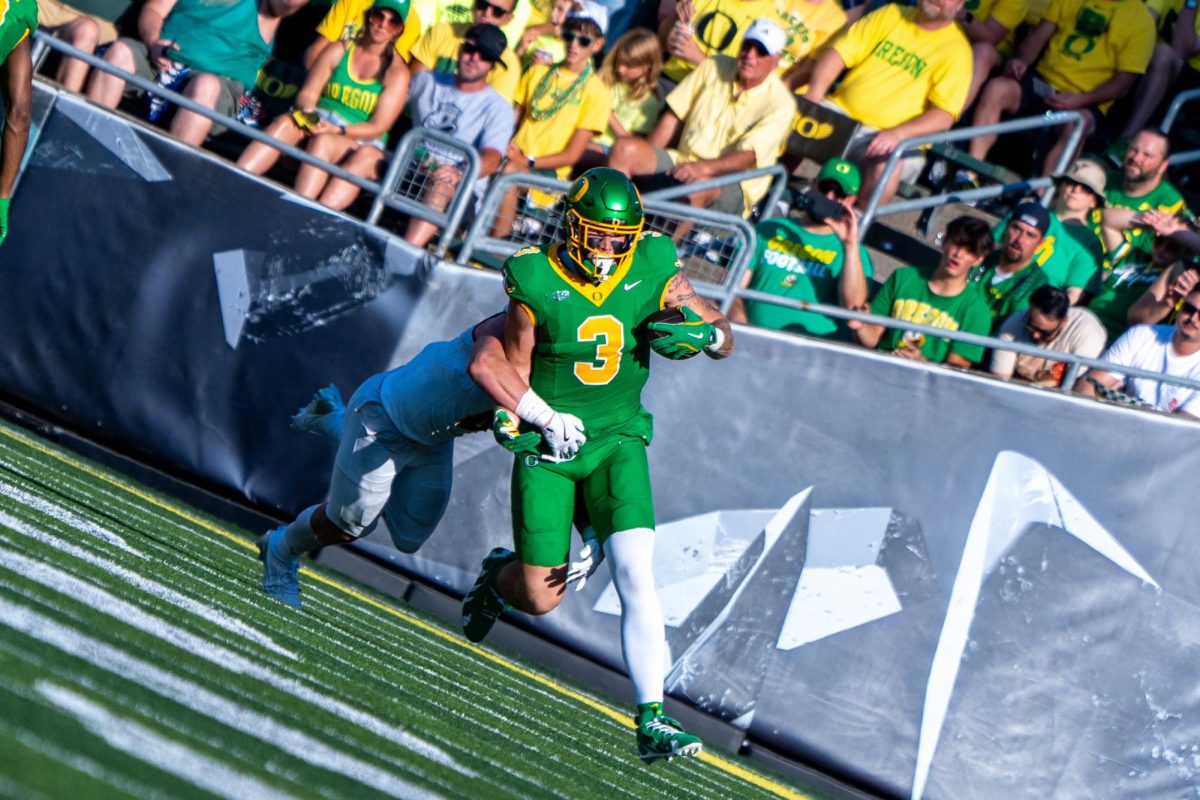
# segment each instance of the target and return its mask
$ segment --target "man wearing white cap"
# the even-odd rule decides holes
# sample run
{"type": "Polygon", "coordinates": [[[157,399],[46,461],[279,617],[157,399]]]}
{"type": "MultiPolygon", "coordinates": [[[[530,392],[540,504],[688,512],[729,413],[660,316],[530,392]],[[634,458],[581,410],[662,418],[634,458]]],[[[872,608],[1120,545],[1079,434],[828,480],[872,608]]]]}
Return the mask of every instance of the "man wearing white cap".
{"type": "MultiPolygon", "coordinates": [[[[964,7],[964,0],[919,0],[914,8],[891,3],[863,17],[831,42],[820,54],[805,97],[813,103],[826,103],[863,124],[859,139],[852,144],[847,157],[863,169],[864,184],[859,196],[860,207],[865,206],[877,185],[888,157],[902,140],[948,130],[962,113],[971,81],[972,48],[955,20],[964,7]],[[827,94],[843,70],[847,70],[835,92],[827,94]]],[[[924,158],[920,155],[903,158],[901,169],[892,175],[881,199],[885,202],[893,196],[902,176],[910,181],[918,177],[924,158]]]]}
{"type": "MultiPolygon", "coordinates": [[[[610,151],[609,165],[632,177],[643,191],[696,182],[774,164],[782,151],[794,114],[795,102],[775,71],[788,39],[778,23],[759,17],[746,29],[738,58],[720,55],[707,58],[667,96],[667,105],[649,139],[633,136],[618,138],[610,151]]],[[[688,195],[690,204],[744,216],[767,191],[768,176],[688,195]]]]}

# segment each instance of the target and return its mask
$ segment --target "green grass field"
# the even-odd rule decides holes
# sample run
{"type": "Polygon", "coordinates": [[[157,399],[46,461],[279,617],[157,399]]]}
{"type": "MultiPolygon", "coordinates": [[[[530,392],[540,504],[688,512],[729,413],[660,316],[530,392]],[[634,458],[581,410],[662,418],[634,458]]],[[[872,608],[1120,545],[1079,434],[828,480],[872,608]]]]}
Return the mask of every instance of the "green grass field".
{"type": "Polygon", "coordinates": [[[637,758],[627,712],[485,647],[470,646],[460,633],[319,568],[302,570],[306,606],[300,613],[261,594],[252,533],[232,528],[12,427],[0,425],[0,750],[0,797],[74,799],[110,797],[365,798],[378,796],[468,798],[739,798],[810,797],[723,754],[644,766],[637,758]]]}

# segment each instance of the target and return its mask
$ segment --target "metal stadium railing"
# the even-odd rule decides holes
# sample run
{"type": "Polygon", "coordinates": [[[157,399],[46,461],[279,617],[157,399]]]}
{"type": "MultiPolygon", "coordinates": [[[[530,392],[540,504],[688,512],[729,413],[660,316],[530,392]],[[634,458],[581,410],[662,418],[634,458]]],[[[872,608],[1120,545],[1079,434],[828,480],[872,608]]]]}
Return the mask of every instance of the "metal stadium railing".
{"type": "Polygon", "coordinates": [[[1173,376],[1158,372],[1124,367],[1117,369],[1105,361],[1004,340],[999,338],[943,329],[846,309],[838,306],[795,300],[748,289],[740,289],[735,294],[744,299],[770,303],[784,307],[813,312],[843,320],[857,320],[868,323],[984,347],[990,350],[1001,349],[1067,363],[1068,367],[1059,390],[1068,394],[1084,368],[1092,368],[1134,377],[1152,379],[1166,383],[1200,390],[1200,381],[1173,376]]]}
{"type": "Polygon", "coordinates": [[[1032,178],[1018,183],[990,186],[958,192],[948,192],[928,197],[882,204],[882,194],[891,177],[896,171],[906,151],[915,151],[922,145],[963,141],[982,135],[999,134],[1066,125],[1073,125],[1073,130],[1053,172],[1059,174],[1065,171],[1082,138],[1084,119],[1078,111],[1048,113],[1037,117],[1020,118],[989,125],[946,131],[901,141],[889,156],[882,174],[874,189],[860,222],[860,235],[864,236],[877,217],[937,207],[953,201],[966,203],[990,198],[1019,191],[1026,192],[1039,189],[1047,189],[1042,198],[1042,204],[1048,205],[1053,195],[1053,179],[1049,177],[1032,178]]]}
{"type": "MultiPolygon", "coordinates": [[[[1193,89],[1179,93],[1172,101],[1160,127],[1161,131],[1165,134],[1170,133],[1179,117],[1181,108],[1195,100],[1200,99],[1200,89],[1193,89]]],[[[1170,154],[1170,165],[1177,166],[1200,161],[1200,149],[1170,154]]]]}

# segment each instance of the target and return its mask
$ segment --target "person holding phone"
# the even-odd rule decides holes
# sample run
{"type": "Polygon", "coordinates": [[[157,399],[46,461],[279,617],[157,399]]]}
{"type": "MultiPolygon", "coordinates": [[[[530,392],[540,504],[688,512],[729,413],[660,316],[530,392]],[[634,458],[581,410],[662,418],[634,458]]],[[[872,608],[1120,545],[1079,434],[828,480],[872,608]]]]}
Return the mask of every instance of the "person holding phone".
{"type": "MultiPolygon", "coordinates": [[[[854,207],[861,184],[861,174],[855,164],[842,159],[830,159],[822,168],[803,205],[807,206],[803,224],[786,217],[768,219],[757,226],[757,249],[754,260],[743,276],[742,287],[782,297],[850,308],[865,304],[868,299],[868,282],[873,270],[868,251],[859,240],[858,219],[854,207]]],[[[815,336],[848,339],[848,328],[836,319],[811,311],[803,311],[766,302],[739,299],[735,298],[730,314],[731,320],[773,329],[815,336]]]]}
{"type": "MultiPolygon", "coordinates": [[[[264,132],[292,146],[302,142],[309,153],[368,179],[378,179],[383,168],[388,132],[404,107],[408,92],[409,70],[403,59],[395,56],[395,40],[402,34],[409,7],[409,0],[376,0],[366,14],[366,23],[352,42],[334,42],[322,52],[308,74],[291,112],[277,117],[264,132]]],[[[303,163],[296,177],[296,191],[338,211],[350,205],[360,190],[345,180],[333,179],[321,168],[303,163]]],[[[251,142],[238,160],[237,165],[255,174],[264,174],[278,159],[281,153],[266,143],[251,142]]]]}

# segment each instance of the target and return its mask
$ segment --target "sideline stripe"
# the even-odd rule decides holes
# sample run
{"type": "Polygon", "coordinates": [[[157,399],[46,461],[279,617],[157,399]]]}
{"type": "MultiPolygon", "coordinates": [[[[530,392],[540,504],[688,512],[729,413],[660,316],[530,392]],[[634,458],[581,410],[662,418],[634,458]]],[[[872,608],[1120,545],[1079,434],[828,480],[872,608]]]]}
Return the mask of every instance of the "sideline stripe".
{"type": "MultiPolygon", "coordinates": [[[[426,632],[565,696],[631,729],[635,726],[628,714],[573,690],[555,681],[404,612],[303,566],[299,571],[306,576],[348,596],[400,619],[426,632]]],[[[257,551],[254,543],[228,532],[205,520],[69,456],[59,452],[4,425],[0,425],[0,434],[62,463],[79,470],[250,551],[257,551]]],[[[810,796],[746,769],[721,756],[704,749],[697,758],[728,774],[787,800],[813,800],[810,796]]]]}

